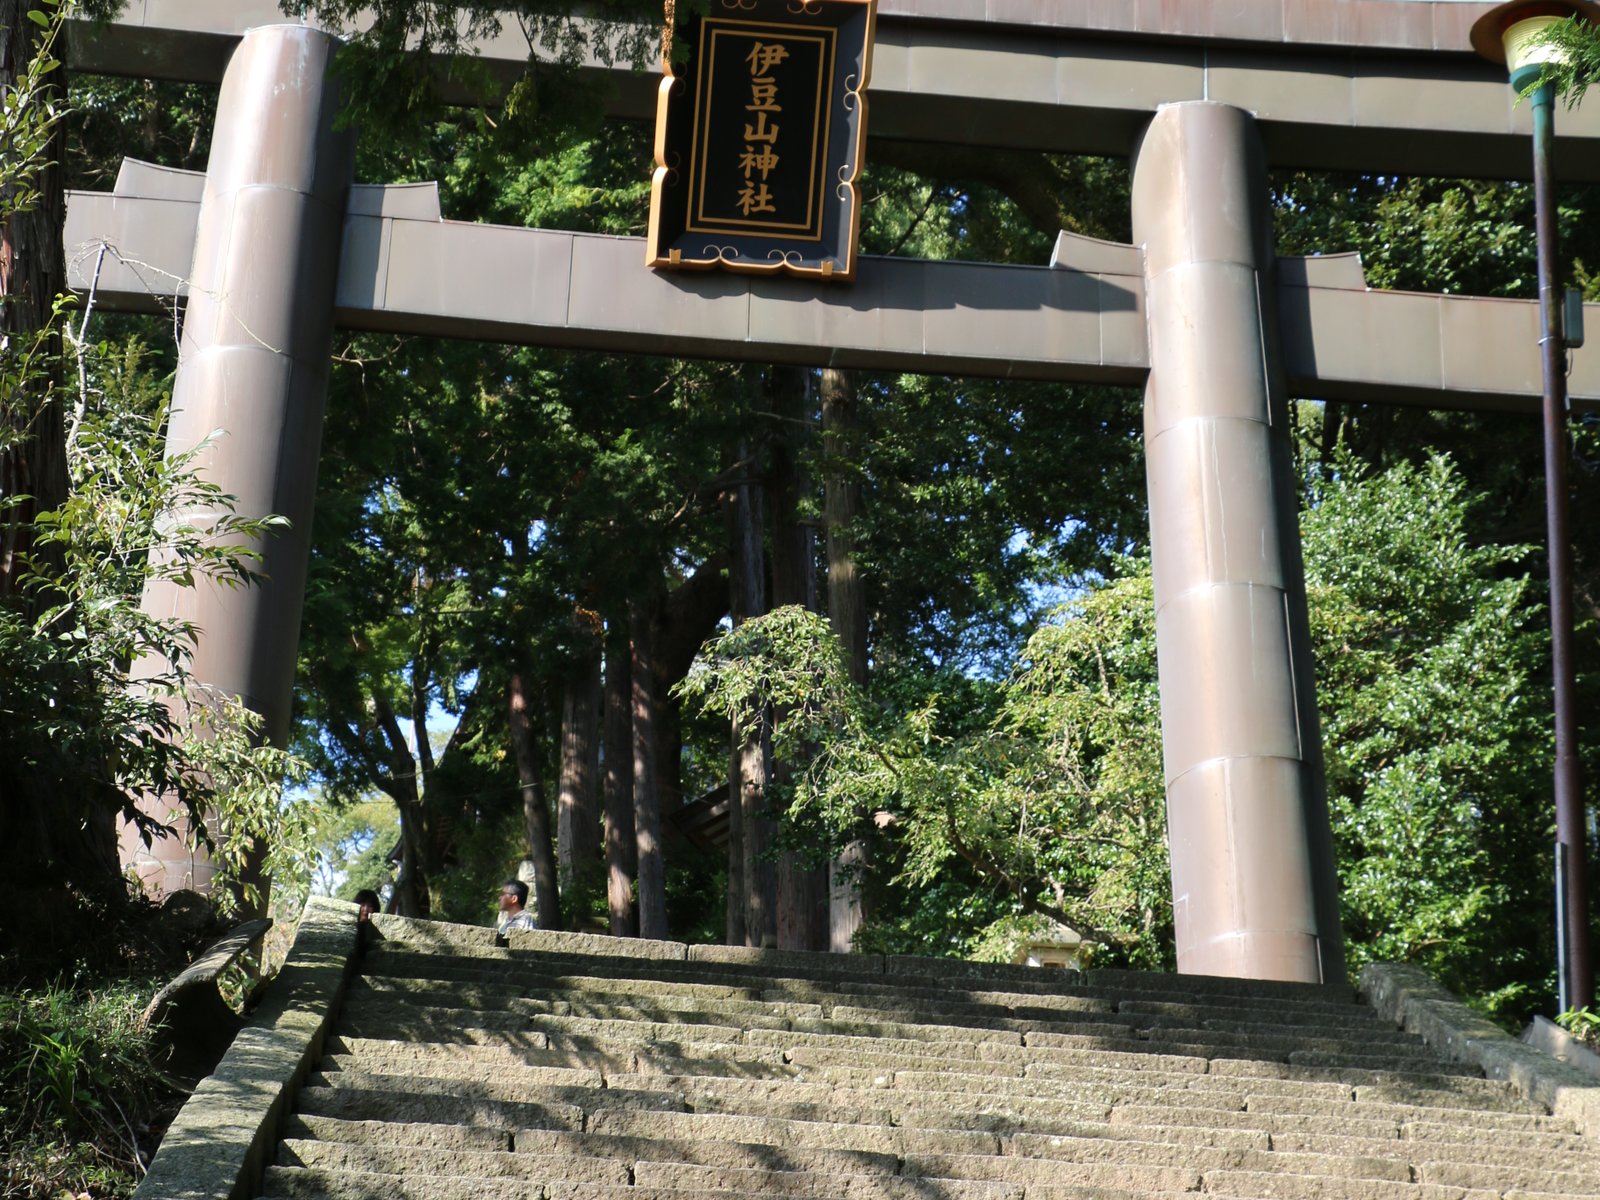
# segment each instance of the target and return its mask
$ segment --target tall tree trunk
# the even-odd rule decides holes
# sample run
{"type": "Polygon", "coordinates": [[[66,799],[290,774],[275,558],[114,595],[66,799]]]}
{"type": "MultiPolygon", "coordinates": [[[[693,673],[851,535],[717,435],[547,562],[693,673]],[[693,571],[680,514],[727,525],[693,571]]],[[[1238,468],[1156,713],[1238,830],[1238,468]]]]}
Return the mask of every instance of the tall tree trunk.
{"type": "MultiPolygon", "coordinates": [[[[59,599],[49,588],[21,587],[29,571],[48,579],[60,572],[60,554],[34,544],[35,517],[60,506],[68,496],[64,400],[56,390],[61,380],[60,339],[49,327],[55,299],[66,287],[61,237],[65,206],[60,164],[64,159],[64,140],[58,127],[39,159],[0,194],[0,358],[8,377],[0,391],[0,603],[29,618],[59,599]],[[25,380],[12,375],[43,335],[48,353],[38,356],[39,373],[25,380]],[[20,197],[17,182],[31,182],[35,194],[24,212],[12,211],[20,197]]],[[[0,761],[0,886],[20,888],[72,884],[106,900],[126,895],[118,863],[115,818],[122,798],[106,785],[63,784],[94,765],[64,761],[59,746],[44,742],[12,748],[0,761]]],[[[15,90],[41,46],[42,31],[26,18],[33,0],[0,0],[0,94],[41,114],[60,100],[60,71],[44,75],[41,90],[23,95],[15,90]]],[[[66,692],[86,685],[85,680],[61,677],[50,684],[66,692]]],[[[7,163],[8,174],[24,165],[14,160],[7,163]]]]}
{"type": "Polygon", "coordinates": [[[637,876],[639,934],[646,939],[665,939],[668,935],[665,895],[664,862],[661,846],[661,817],[656,726],[659,703],[655,658],[656,624],[656,604],[644,602],[630,604],[630,628],[632,648],[633,769],[634,825],[638,859],[637,876]]]}
{"type": "MultiPolygon", "coordinates": [[[[779,421],[770,447],[769,474],[772,607],[797,606],[813,612],[817,610],[816,540],[814,527],[802,519],[800,501],[812,485],[801,464],[804,447],[810,439],[814,405],[810,371],[785,367],[772,370],[773,407],[779,421]]],[[[789,846],[782,851],[777,864],[777,946],[782,949],[816,950],[829,948],[826,903],[826,868],[809,866],[800,851],[789,846]]],[[[773,779],[781,791],[803,764],[775,760],[773,779]]],[[[781,712],[775,714],[775,721],[784,720],[781,712]]]]}
{"type": "Polygon", "coordinates": [[[531,714],[532,706],[525,677],[521,672],[513,671],[508,684],[508,720],[510,740],[520,784],[528,842],[528,855],[534,866],[534,909],[536,922],[542,930],[562,927],[555,857],[552,849],[550,813],[536,745],[531,714]]]}
{"type": "MultiPolygon", "coordinates": [[[[768,812],[768,785],[771,760],[769,722],[759,719],[749,728],[736,724],[731,733],[733,747],[730,762],[730,808],[736,805],[740,811],[738,844],[730,840],[730,879],[736,874],[741,883],[742,936],[745,946],[775,946],[777,940],[776,875],[771,853],[775,833],[768,812]],[[740,861],[736,872],[731,861],[736,853],[740,861]]],[[[766,612],[765,560],[762,542],[762,487],[751,478],[755,456],[748,444],[741,444],[736,458],[749,466],[743,481],[733,488],[730,503],[730,615],[735,626],[766,612]]]]}
{"type": "Polygon", "coordinates": [[[396,804],[400,820],[400,862],[394,884],[392,908],[398,915],[421,919],[431,914],[429,832],[424,796],[427,781],[407,740],[393,707],[385,696],[375,695],[373,699],[373,715],[387,761],[387,774],[377,774],[379,785],[396,804]]]}
{"type": "MultiPolygon", "coordinates": [[[[853,376],[848,371],[825,369],[821,380],[823,432],[826,467],[824,514],[827,537],[829,620],[845,652],[850,678],[864,688],[868,679],[868,619],[861,581],[855,561],[851,527],[861,509],[861,492],[855,466],[857,455],[856,399],[853,376]]],[[[864,919],[859,876],[868,863],[867,843],[858,837],[830,866],[830,949],[847,953],[864,919]]]]}
{"type": "Polygon", "coordinates": [[[614,619],[609,624],[605,659],[604,778],[605,836],[608,911],[611,935],[631,937],[638,933],[632,891],[637,862],[633,801],[632,673],[630,641],[625,623],[614,619]]]}
{"type": "Polygon", "coordinates": [[[561,729],[561,750],[557,813],[557,844],[558,866],[563,890],[592,882],[598,870],[600,825],[598,808],[599,714],[601,683],[600,645],[595,642],[564,684],[561,729]]]}
{"type": "Polygon", "coordinates": [[[746,946],[743,812],[739,788],[740,768],[739,747],[730,740],[729,749],[726,799],[728,827],[728,856],[727,871],[725,941],[728,946],[746,946]]]}
{"type": "MultiPolygon", "coordinates": [[[[41,373],[0,398],[0,413],[16,439],[0,438],[0,548],[0,600],[26,602],[18,593],[33,547],[34,518],[59,506],[67,498],[66,426],[61,398],[56,389],[61,380],[59,334],[47,335],[49,353],[39,356],[41,373]]],[[[61,174],[64,140],[58,127],[31,179],[37,195],[24,211],[14,212],[15,190],[0,194],[0,349],[9,367],[17,367],[50,324],[55,298],[65,290],[65,270],[61,234],[66,209],[61,174]]],[[[41,32],[26,16],[37,5],[30,0],[0,0],[0,90],[9,96],[38,48],[41,32]]],[[[59,100],[59,72],[48,76],[40,92],[25,98],[40,111],[59,100]]]]}

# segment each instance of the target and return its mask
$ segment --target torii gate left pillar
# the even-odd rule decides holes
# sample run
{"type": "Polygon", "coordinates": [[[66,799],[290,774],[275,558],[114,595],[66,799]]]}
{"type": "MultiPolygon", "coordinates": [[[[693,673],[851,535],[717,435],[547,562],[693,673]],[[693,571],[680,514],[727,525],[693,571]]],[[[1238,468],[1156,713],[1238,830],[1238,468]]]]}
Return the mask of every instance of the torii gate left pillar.
{"type": "MultiPolygon", "coordinates": [[[[237,699],[262,718],[264,740],[281,747],[287,738],[328,377],[341,240],[354,160],[354,134],[335,125],[342,103],[329,73],[336,39],[304,26],[274,25],[251,30],[234,53],[223,81],[201,205],[167,439],[167,457],[190,451],[212,437],[193,465],[201,476],[233,496],[240,516],[282,515],[289,523],[258,544],[260,581],[246,588],[152,584],[142,605],[151,616],[189,620],[200,630],[189,670],[202,687],[237,699]]],[[[128,826],[123,835],[123,858],[149,887],[163,893],[189,887],[208,891],[215,871],[206,856],[174,838],[159,839],[147,849],[128,826]]],[[[146,811],[186,828],[170,797],[149,797],[146,811]]],[[[182,519],[205,531],[221,513],[192,509],[182,519]]]]}

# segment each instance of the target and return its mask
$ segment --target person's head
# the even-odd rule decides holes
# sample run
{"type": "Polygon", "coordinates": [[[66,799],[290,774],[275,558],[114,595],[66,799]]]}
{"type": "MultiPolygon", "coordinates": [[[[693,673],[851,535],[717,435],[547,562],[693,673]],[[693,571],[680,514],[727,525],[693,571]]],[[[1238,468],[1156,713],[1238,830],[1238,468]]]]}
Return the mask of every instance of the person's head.
{"type": "Polygon", "coordinates": [[[361,889],[354,895],[354,902],[358,907],[358,923],[364,923],[370,920],[370,917],[381,909],[381,901],[376,891],[372,889],[361,889]]]}
{"type": "Polygon", "coordinates": [[[509,879],[501,886],[498,904],[501,910],[515,913],[521,911],[526,905],[528,894],[528,886],[519,879],[509,879]]]}

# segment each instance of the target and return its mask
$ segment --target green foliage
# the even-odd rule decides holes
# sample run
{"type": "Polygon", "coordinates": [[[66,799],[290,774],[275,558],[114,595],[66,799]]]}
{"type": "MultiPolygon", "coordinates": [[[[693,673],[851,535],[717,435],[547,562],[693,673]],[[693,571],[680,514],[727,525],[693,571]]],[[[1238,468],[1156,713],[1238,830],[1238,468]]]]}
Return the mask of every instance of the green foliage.
{"type": "Polygon", "coordinates": [[[233,511],[233,499],[195,473],[194,464],[204,445],[168,459],[163,455],[160,409],[147,416],[159,384],[141,372],[137,345],[88,349],[86,375],[97,385],[84,393],[67,448],[73,487],[66,502],[36,520],[37,545],[52,553],[60,569],[24,580],[44,601],[32,615],[15,606],[0,606],[0,753],[16,769],[78,794],[95,794],[156,837],[161,832],[132,806],[140,794],[174,794],[197,818],[210,811],[224,834],[220,863],[226,880],[252,891],[243,877],[244,856],[256,838],[266,847],[269,867],[290,875],[303,869],[304,814],[296,805],[278,806],[279,788],[296,764],[280,752],[258,744],[256,719],[235,701],[197,691],[187,669],[195,631],[187,622],[147,614],[139,604],[148,585],[249,587],[252,543],[282,522],[276,518],[243,518],[233,511]],[[202,527],[182,517],[197,511],[218,514],[202,527]],[[146,665],[136,681],[127,676],[133,662],[146,665]]]}
{"type": "Polygon", "coordinates": [[[1523,97],[1529,96],[1541,86],[1548,85],[1571,109],[1579,104],[1589,88],[1600,76],[1600,35],[1589,21],[1575,15],[1555,23],[1537,39],[1540,44],[1552,47],[1559,52],[1541,66],[1540,74],[1523,89],[1523,97]]]}
{"type": "MultiPolygon", "coordinates": [[[[773,734],[777,751],[819,748],[790,799],[790,818],[820,817],[838,843],[870,815],[885,832],[897,885],[926,897],[920,911],[898,910],[890,927],[870,932],[867,941],[928,952],[1006,954],[1023,920],[1058,919],[1107,945],[1115,959],[1158,967],[1171,953],[1153,608],[1148,559],[1126,559],[1035,630],[1008,676],[996,686],[951,673],[862,695],[846,680],[833,636],[819,617],[786,608],[714,638],[682,691],[703,707],[748,721],[768,701],[784,714],[773,734]],[[990,893],[975,902],[962,875],[990,893]]],[[[1352,962],[1392,959],[1418,962],[1501,1017],[1527,1004],[1546,982],[1543,859],[1548,830],[1541,800],[1549,753],[1535,681],[1542,651],[1537,602],[1519,568],[1528,547],[1473,544],[1466,531],[1474,497],[1442,456],[1366,478],[1348,456],[1334,460],[1314,486],[1303,529],[1333,816],[1352,962]]]]}
{"type": "MultiPolygon", "coordinates": [[[[1168,926],[1159,765],[1141,731],[1155,710],[1154,675],[1137,687],[1137,670],[1154,668],[1150,648],[1135,649],[1131,674],[1115,657],[1128,641],[1126,625],[1149,611],[1148,585],[1135,582],[1102,589],[1034,634],[1011,676],[997,688],[951,672],[930,680],[920,693],[873,705],[849,684],[834,636],[820,617],[789,607],[747,622],[711,641],[681,690],[702,704],[747,720],[767,701],[782,715],[773,729],[775,754],[819,747],[790,799],[791,819],[818,816],[841,842],[867,817],[896,838],[896,885],[921,890],[936,886],[957,863],[1027,913],[1058,920],[1113,947],[1129,961],[1159,965],[1168,926]]],[[[991,929],[990,944],[1005,940],[991,929]]]]}
{"type": "Polygon", "coordinates": [[[66,112],[50,77],[61,65],[54,52],[65,19],[75,7],[71,0],[35,0],[41,7],[28,7],[26,17],[40,28],[29,56],[20,63],[9,87],[0,90],[0,195],[9,214],[33,210],[41,199],[36,180],[47,160],[53,135],[66,112]]]}
{"type": "MultiPolygon", "coordinates": [[[[1535,596],[1520,568],[1529,546],[1474,546],[1466,536],[1471,499],[1452,464],[1438,457],[1418,467],[1402,464],[1363,482],[1319,484],[1304,530],[1334,832],[1343,866],[1343,910],[1354,964],[1374,959],[1415,961],[1462,990],[1481,994],[1497,980],[1537,979],[1548,824],[1540,802],[1551,756],[1543,699],[1536,685],[1544,649],[1535,596]]],[[[1347,458],[1332,464],[1336,473],[1356,469],[1347,458]]]]}
{"type": "Polygon", "coordinates": [[[1600,1050],[1600,1014],[1589,1007],[1585,1006],[1564,1011],[1557,1015],[1555,1022],[1563,1029],[1577,1039],[1594,1049],[1600,1050]]]}
{"type": "Polygon", "coordinates": [[[148,991],[129,982],[95,988],[59,985],[15,993],[0,992],[0,1147],[0,1190],[15,1194],[126,1195],[134,1185],[138,1151],[136,1127],[169,1097],[169,1087],[153,1061],[150,1037],[138,1021],[148,991]]]}

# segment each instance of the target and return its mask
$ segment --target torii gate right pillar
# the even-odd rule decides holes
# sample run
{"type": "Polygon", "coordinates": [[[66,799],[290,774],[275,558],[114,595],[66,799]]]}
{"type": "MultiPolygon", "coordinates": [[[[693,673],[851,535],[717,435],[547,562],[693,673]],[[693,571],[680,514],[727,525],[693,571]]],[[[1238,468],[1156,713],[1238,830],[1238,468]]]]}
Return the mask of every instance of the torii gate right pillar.
{"type": "Polygon", "coordinates": [[[1265,164],[1252,115],[1229,105],[1199,101],[1161,107],[1142,137],[1133,158],[1133,229],[1144,249],[1150,364],[1144,412],[1167,805],[1178,966],[1185,973],[1316,982],[1343,981],[1345,968],[1311,659],[1283,370],[1276,326],[1274,255],[1265,164]]]}

